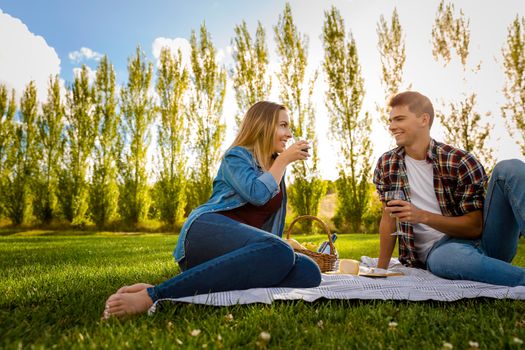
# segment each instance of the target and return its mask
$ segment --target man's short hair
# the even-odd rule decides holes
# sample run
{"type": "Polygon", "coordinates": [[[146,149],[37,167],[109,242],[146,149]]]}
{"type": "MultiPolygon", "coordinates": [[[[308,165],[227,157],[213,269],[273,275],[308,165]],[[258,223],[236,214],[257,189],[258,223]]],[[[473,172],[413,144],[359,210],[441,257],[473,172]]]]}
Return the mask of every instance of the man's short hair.
{"type": "Polygon", "coordinates": [[[413,113],[415,113],[418,117],[424,113],[426,113],[430,116],[429,127],[431,127],[433,122],[434,116],[434,109],[432,104],[429,98],[418,92],[414,91],[406,91],[397,94],[392,97],[389,101],[388,106],[391,108],[398,106],[407,106],[409,110],[413,113]]]}

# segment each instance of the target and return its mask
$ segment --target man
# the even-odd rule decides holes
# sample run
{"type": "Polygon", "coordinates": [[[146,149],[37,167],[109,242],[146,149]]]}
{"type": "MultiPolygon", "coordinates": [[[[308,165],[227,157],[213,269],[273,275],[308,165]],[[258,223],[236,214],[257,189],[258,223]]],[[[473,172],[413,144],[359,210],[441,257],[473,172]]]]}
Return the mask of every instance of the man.
{"type": "Polygon", "coordinates": [[[399,237],[399,259],[406,266],[426,268],[436,275],[447,279],[463,279],[510,286],[525,285],[525,269],[510,264],[516,253],[520,232],[525,233],[525,164],[518,160],[507,160],[498,163],[494,169],[489,183],[483,167],[472,154],[434,140],[429,135],[434,116],[433,105],[427,97],[417,92],[409,91],[397,94],[390,101],[390,124],[389,129],[395,138],[398,147],[383,154],[378,161],[374,174],[374,182],[383,204],[383,212],[380,224],[380,250],[378,267],[387,269],[395,244],[395,218],[399,219],[402,233],[399,237]],[[385,191],[402,190],[407,200],[391,200],[385,203],[385,191]]]}

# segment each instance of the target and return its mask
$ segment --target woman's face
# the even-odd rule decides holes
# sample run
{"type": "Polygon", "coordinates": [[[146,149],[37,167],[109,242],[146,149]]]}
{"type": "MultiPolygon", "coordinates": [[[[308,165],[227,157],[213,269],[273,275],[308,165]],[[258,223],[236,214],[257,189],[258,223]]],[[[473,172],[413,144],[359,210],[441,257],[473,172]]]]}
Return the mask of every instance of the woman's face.
{"type": "Polygon", "coordinates": [[[276,128],[274,135],[274,152],[278,153],[282,153],[286,148],[286,143],[292,136],[290,129],[290,126],[288,114],[286,110],[279,110],[279,121],[276,128]]]}

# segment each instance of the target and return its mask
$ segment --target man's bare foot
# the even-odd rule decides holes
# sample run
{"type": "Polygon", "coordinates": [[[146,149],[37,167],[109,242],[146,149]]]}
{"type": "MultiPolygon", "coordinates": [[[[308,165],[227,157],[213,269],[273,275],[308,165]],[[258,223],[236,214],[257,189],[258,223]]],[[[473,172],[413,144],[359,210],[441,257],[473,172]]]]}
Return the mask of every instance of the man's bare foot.
{"type": "Polygon", "coordinates": [[[143,313],[149,309],[153,304],[153,303],[145,288],[140,291],[133,293],[117,293],[110,296],[106,302],[106,306],[103,317],[105,319],[112,317],[123,318],[127,316],[143,313]]]}
{"type": "Polygon", "coordinates": [[[154,287],[153,285],[144,283],[137,283],[130,286],[124,286],[119,289],[116,293],[118,294],[123,293],[135,293],[148,288],[150,287],[154,287]]]}

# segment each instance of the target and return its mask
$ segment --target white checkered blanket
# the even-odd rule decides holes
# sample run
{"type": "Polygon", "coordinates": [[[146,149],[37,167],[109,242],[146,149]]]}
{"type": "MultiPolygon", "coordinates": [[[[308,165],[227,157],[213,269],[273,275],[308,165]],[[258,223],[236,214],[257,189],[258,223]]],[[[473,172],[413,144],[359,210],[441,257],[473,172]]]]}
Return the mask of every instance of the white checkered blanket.
{"type": "MultiPolygon", "coordinates": [[[[484,283],[461,280],[449,280],[440,278],[425,270],[403,267],[396,259],[392,259],[390,266],[392,270],[404,272],[404,276],[392,276],[385,278],[372,278],[352,275],[330,274],[323,274],[320,286],[313,288],[259,288],[212,293],[174,299],[161,299],[155,302],[148,312],[154,313],[159,303],[168,301],[211,305],[218,306],[227,306],[239,304],[264,303],[269,304],[276,300],[302,300],[310,302],[323,298],[328,299],[358,299],[401,300],[422,301],[426,300],[455,301],[460,299],[485,297],[490,298],[525,300],[525,286],[510,287],[493,285],[484,283]]],[[[374,265],[378,260],[362,256],[362,265],[374,265]]]]}

